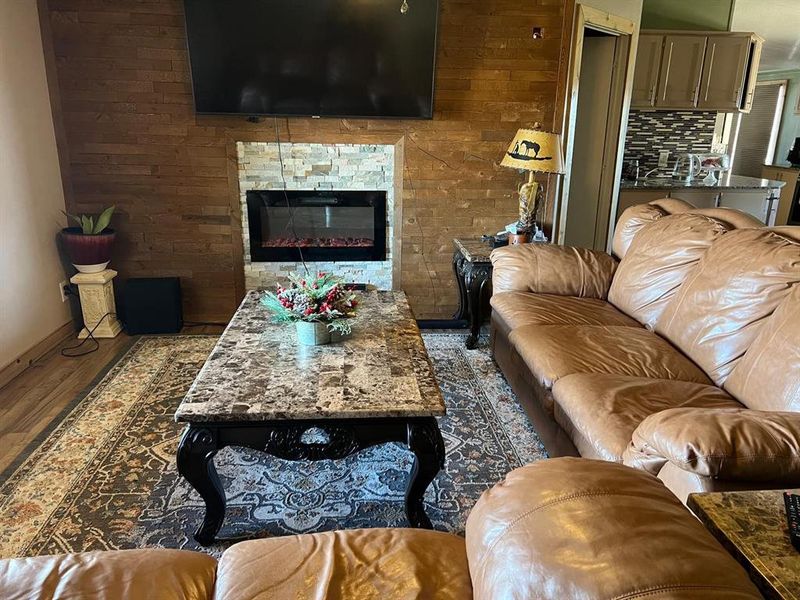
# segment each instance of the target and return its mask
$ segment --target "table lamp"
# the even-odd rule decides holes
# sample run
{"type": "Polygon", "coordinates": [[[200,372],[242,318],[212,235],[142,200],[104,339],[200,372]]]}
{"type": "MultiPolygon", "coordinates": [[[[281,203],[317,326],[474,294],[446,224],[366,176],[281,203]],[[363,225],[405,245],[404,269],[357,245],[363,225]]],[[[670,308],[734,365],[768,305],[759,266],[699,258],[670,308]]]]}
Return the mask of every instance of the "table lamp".
{"type": "Polygon", "coordinates": [[[541,188],[534,178],[535,173],[564,173],[560,134],[542,131],[538,123],[531,129],[519,129],[511,143],[500,164],[505,167],[528,171],[528,181],[519,187],[519,222],[508,227],[517,229],[508,233],[516,235],[514,243],[527,242],[531,234],[535,234],[535,239],[546,240],[539,229],[538,214],[542,197],[541,188]]]}

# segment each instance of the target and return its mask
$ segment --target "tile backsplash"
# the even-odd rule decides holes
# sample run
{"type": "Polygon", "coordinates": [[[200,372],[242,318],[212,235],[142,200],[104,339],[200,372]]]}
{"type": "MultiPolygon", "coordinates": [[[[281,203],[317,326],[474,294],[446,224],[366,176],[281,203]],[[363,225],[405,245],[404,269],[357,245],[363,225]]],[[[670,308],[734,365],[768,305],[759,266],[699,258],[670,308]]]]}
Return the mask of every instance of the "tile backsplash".
{"type": "Polygon", "coordinates": [[[639,159],[641,175],[657,166],[659,150],[670,150],[669,168],[671,169],[678,153],[691,152],[710,152],[712,145],[717,113],[712,111],[647,111],[631,110],[627,128],[624,157],[626,161],[639,159]]]}

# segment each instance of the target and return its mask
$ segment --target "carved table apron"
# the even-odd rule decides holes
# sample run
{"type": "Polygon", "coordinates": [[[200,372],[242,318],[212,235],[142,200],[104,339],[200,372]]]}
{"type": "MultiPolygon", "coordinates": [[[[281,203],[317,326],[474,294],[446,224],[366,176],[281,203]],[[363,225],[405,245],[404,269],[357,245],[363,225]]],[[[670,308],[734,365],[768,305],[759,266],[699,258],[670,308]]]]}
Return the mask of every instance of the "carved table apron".
{"type": "Polygon", "coordinates": [[[213,543],[225,517],[226,501],[223,488],[213,463],[214,455],[225,446],[237,446],[255,449],[286,460],[319,460],[342,459],[370,446],[391,442],[405,443],[415,456],[405,494],[405,512],[411,526],[431,529],[432,525],[424,511],[423,500],[424,492],[444,465],[445,453],[443,440],[436,419],[432,417],[387,417],[382,418],[336,419],[230,422],[206,422],[190,423],[181,440],[177,455],[177,465],[180,473],[202,497],[206,506],[204,520],[193,536],[203,547],[213,543]],[[309,441],[307,435],[325,438],[325,441],[309,441]]]}

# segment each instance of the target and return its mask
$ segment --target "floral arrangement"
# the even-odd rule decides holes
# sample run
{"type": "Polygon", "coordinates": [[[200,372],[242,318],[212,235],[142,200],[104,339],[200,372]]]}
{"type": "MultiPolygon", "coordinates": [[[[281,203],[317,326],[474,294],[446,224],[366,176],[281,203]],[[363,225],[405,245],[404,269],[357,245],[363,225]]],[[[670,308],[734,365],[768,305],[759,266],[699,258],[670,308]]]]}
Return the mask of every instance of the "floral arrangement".
{"type": "Polygon", "coordinates": [[[347,320],[355,315],[358,304],[357,296],[351,289],[344,285],[341,279],[328,273],[318,273],[313,279],[302,278],[296,274],[288,275],[291,282],[288,287],[278,286],[276,293],[266,291],[260,302],[273,314],[274,322],[294,322],[299,321],[327,323],[329,330],[347,336],[351,331],[351,326],[347,320]]]}

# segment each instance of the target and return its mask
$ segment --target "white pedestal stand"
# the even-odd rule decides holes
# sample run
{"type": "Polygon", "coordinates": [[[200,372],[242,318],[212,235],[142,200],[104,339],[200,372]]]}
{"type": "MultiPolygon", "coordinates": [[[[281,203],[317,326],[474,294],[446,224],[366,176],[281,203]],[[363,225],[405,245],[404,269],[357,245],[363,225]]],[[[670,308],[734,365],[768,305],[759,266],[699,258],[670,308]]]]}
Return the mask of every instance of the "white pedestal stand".
{"type": "Polygon", "coordinates": [[[84,327],[78,335],[79,340],[87,337],[89,330],[94,329],[92,335],[97,338],[112,338],[118,335],[122,329],[122,325],[116,317],[116,310],[113,289],[113,278],[117,275],[116,271],[108,269],[95,273],[78,273],[69,280],[78,286],[84,323],[84,327]]]}

